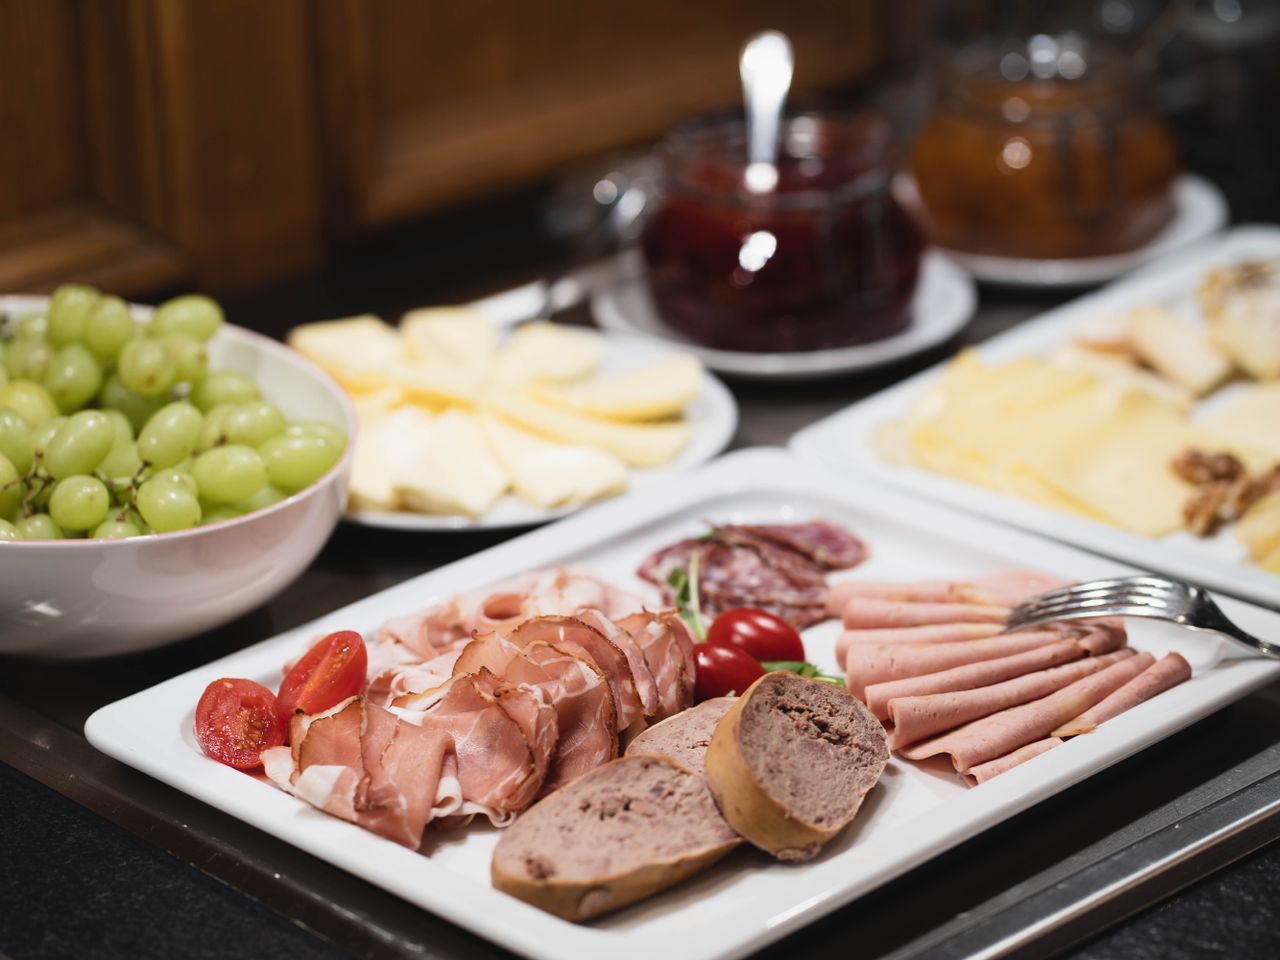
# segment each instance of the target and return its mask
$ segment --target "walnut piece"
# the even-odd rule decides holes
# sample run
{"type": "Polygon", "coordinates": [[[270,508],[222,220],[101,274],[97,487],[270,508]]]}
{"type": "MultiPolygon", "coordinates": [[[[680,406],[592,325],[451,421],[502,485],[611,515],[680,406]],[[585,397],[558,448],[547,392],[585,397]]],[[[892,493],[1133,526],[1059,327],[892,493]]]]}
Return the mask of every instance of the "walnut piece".
{"type": "Polygon", "coordinates": [[[1230,490],[1230,483],[1226,481],[1214,481],[1202,485],[1186,501],[1183,508],[1184,520],[1189,531],[1194,535],[1200,537],[1207,537],[1215,533],[1223,521],[1223,508],[1226,504],[1230,490]]]}
{"type": "Polygon", "coordinates": [[[1227,452],[1212,453],[1194,449],[1187,449],[1174,458],[1171,466],[1176,475],[1187,482],[1197,485],[1218,481],[1232,481],[1244,476],[1245,472],[1244,466],[1238,458],[1227,452]]]}

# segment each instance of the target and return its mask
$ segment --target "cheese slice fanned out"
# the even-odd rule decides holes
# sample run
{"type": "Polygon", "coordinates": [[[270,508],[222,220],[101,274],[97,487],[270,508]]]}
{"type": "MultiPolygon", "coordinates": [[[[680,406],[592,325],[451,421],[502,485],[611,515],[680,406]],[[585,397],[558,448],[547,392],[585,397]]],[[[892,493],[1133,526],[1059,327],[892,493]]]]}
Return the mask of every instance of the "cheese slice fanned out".
{"type": "Polygon", "coordinates": [[[1198,396],[1205,395],[1227,379],[1232,370],[1232,362],[1214,343],[1205,329],[1191,324],[1169,309],[1158,306],[1144,306],[1134,310],[1130,316],[1131,338],[1134,349],[1143,360],[1162,374],[1198,396]]]}
{"type": "Polygon", "coordinates": [[[494,457],[475,417],[461,410],[451,409],[432,420],[429,433],[409,449],[409,457],[396,473],[395,490],[398,500],[409,509],[432,513],[461,513],[475,517],[489,510],[509,487],[509,476],[494,457]]]}
{"type": "Polygon", "coordinates": [[[623,423],[594,418],[543,404],[528,394],[509,390],[495,390],[486,400],[488,408],[506,420],[547,438],[566,443],[587,445],[602,448],[633,466],[648,467],[659,466],[673,461],[690,441],[691,429],[687,423],[623,423]]]}
{"type": "Polygon", "coordinates": [[[421,403],[440,411],[453,406],[472,407],[479,397],[480,384],[475,372],[467,368],[440,360],[430,361],[404,362],[393,364],[386,370],[385,375],[389,383],[402,389],[408,398],[417,403],[421,403]]]}
{"type": "Polygon", "coordinates": [[[564,385],[542,385],[536,389],[535,396],[551,405],[594,416],[631,421],[655,420],[676,415],[697,398],[702,388],[704,373],[702,364],[692,356],[678,355],[623,373],[597,377],[583,382],[564,385]]]}
{"type": "Polygon", "coordinates": [[[512,426],[489,414],[481,413],[479,420],[495,456],[509,474],[513,488],[517,494],[536,506],[547,508],[588,501],[625,491],[627,484],[627,467],[621,460],[606,451],[592,447],[559,443],[545,440],[512,426]]]}
{"type": "Polygon", "coordinates": [[[404,344],[394,329],[372,314],[347,319],[317,322],[294,327],[286,339],[290,346],[317,364],[347,388],[354,391],[370,391],[386,384],[386,369],[405,358],[404,344]]]}
{"type": "Polygon", "coordinates": [[[420,308],[409,312],[401,318],[400,329],[408,353],[414,360],[443,362],[481,373],[486,373],[498,349],[498,327],[477,310],[469,307],[420,308]]]}
{"type": "Polygon", "coordinates": [[[408,477],[413,474],[416,452],[430,444],[433,437],[433,416],[419,407],[404,406],[386,414],[361,429],[354,452],[349,487],[353,508],[372,510],[393,510],[401,506],[397,486],[402,475],[408,477]]]}
{"type": "Polygon", "coordinates": [[[578,380],[590,375],[598,368],[603,351],[603,340],[596,332],[545,322],[530,322],[518,327],[497,352],[493,368],[493,381],[499,384],[514,385],[541,380],[564,382],[578,380]]]}

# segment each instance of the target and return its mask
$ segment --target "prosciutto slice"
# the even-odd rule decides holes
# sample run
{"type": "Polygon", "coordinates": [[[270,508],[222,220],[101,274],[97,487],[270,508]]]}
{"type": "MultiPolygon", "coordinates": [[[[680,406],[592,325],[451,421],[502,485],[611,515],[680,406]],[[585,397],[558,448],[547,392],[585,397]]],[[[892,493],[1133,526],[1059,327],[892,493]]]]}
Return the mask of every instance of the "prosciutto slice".
{"type": "Polygon", "coordinates": [[[964,776],[965,782],[972,786],[982,783],[1064,743],[1063,739],[1056,737],[1049,737],[1026,745],[1006,755],[973,767],[964,776]]]}
{"type": "Polygon", "coordinates": [[[1079,716],[1053,731],[1054,737],[1068,737],[1092,732],[1100,724],[1168,689],[1190,679],[1192,672],[1190,665],[1181,655],[1174,652],[1168,654],[1136,677],[1079,716]]]}
{"type": "Polygon", "coordinates": [[[1007,709],[967,724],[941,736],[924,740],[901,751],[903,756],[915,760],[942,754],[949,755],[957,772],[964,774],[975,766],[1008,754],[1020,747],[1048,736],[1058,727],[1102,700],[1151,665],[1155,660],[1150,654],[1142,653],[1118,661],[1041,699],[1007,709]]]}
{"type": "Polygon", "coordinates": [[[893,725],[890,747],[896,750],[929,736],[1008,708],[1046,696],[1133,653],[1126,649],[1103,656],[1081,659],[986,686],[965,690],[892,699],[888,703],[889,718],[893,725]]]}
{"type": "Polygon", "coordinates": [[[1063,634],[1058,628],[1003,634],[984,639],[947,643],[894,644],[855,644],[848,648],[845,661],[848,690],[865,702],[865,688],[872,684],[933,673],[964,664],[996,659],[1045,645],[1063,638],[1063,634]]]}
{"type": "Polygon", "coordinates": [[[630,633],[596,610],[584,610],[579,613],[579,617],[602,633],[621,650],[626,658],[641,705],[644,716],[650,718],[656,716],[660,709],[657,683],[645,657],[644,650],[630,633]]]}
{"type": "Polygon", "coordinates": [[[692,705],[696,670],[693,639],[687,627],[674,610],[655,612],[645,610],[618,621],[618,626],[630,634],[642,651],[657,686],[658,708],[653,720],[659,721],[682,711],[692,705]]]}

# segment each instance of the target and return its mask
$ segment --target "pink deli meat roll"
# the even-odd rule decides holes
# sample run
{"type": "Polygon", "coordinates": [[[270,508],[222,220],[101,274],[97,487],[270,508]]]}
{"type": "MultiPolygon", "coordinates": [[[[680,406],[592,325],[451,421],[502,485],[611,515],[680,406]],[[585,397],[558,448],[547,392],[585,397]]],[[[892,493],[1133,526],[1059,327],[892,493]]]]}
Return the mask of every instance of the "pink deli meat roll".
{"type": "Polygon", "coordinates": [[[853,597],[844,606],[842,614],[843,625],[846,629],[910,627],[933,624],[978,623],[1003,623],[1010,609],[1002,606],[956,603],[933,603],[853,597]]]}
{"type": "Polygon", "coordinates": [[[1053,735],[1059,737],[1074,736],[1091,732],[1100,724],[1176,685],[1190,679],[1192,672],[1189,663],[1178,653],[1170,653],[1090,709],[1054,731],[1053,735]]]}
{"type": "Polygon", "coordinates": [[[1056,737],[1049,737],[1026,745],[1006,755],[973,767],[963,778],[971,787],[982,783],[1064,743],[1063,739],[1056,737]]]}
{"type": "Polygon", "coordinates": [[[1103,656],[1084,659],[1028,674],[988,686],[967,690],[893,699],[888,704],[889,717],[894,726],[891,737],[891,749],[898,750],[924,738],[1015,706],[1039,699],[1133,654],[1128,648],[1103,656]]]}
{"type": "Polygon", "coordinates": [[[922,741],[901,751],[906,758],[916,760],[948,753],[957,772],[966,773],[974,766],[1003,756],[1026,744],[1050,735],[1052,731],[1092,707],[1139,674],[1155,661],[1147,652],[1124,659],[1036,701],[1007,709],[967,724],[941,736],[922,741]]]}
{"type": "Polygon", "coordinates": [[[1012,570],[989,575],[965,582],[944,580],[896,582],[845,580],[833,585],[828,596],[828,611],[833,617],[841,616],[847,603],[854,597],[926,603],[961,603],[1010,607],[1033,595],[1064,585],[1068,582],[1036,571],[1012,570]]]}
{"type": "Polygon", "coordinates": [[[840,633],[836,645],[837,660],[842,662],[850,645],[858,643],[943,643],[988,638],[1004,631],[1003,623],[947,623],[895,628],[880,628],[845,630],[840,633]]]}
{"type": "Polygon", "coordinates": [[[1018,653],[1063,639],[1058,629],[1045,629],[998,635],[990,638],[949,643],[905,644],[854,644],[849,647],[845,661],[848,690],[865,702],[865,688],[872,684],[933,673],[964,664],[994,659],[1018,653]]]}

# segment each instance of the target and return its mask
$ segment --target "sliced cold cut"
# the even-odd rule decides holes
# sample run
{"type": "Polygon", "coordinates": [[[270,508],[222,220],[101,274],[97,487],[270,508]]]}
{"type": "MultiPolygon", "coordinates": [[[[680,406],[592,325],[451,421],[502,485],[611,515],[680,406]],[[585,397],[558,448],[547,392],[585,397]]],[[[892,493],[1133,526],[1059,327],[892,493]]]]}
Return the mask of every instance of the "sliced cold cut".
{"type": "Polygon", "coordinates": [[[755,681],[734,704],[716,728],[706,755],[705,776],[728,823],[750,842],[784,860],[807,860],[851,821],[869,790],[876,784],[890,756],[884,729],[862,704],[838,686],[784,672],[771,672],[755,681]]]}
{"type": "Polygon", "coordinates": [[[1005,630],[1002,623],[944,623],[892,628],[845,629],[839,634],[836,644],[836,657],[842,662],[850,645],[860,643],[941,643],[980,639],[997,635],[1005,630]]]}
{"type": "Polygon", "coordinates": [[[1174,652],[1167,655],[1085,712],[1052,732],[1057,737],[1073,736],[1091,732],[1100,724],[1168,689],[1190,679],[1192,672],[1190,665],[1182,656],[1174,652]]]}
{"type": "Polygon", "coordinates": [[[705,764],[705,755],[716,726],[736,701],[734,697],[720,697],[707,700],[651,727],[641,733],[627,746],[626,755],[656,754],[670,757],[691,771],[702,774],[705,764]]]}
{"type": "Polygon", "coordinates": [[[965,782],[972,786],[982,783],[1064,743],[1063,739],[1056,737],[1049,737],[1026,745],[1006,755],[973,767],[964,776],[965,782]]]}
{"type": "Polygon", "coordinates": [[[1036,571],[1012,570],[1004,571],[967,581],[942,580],[897,582],[844,580],[832,585],[829,596],[829,614],[840,617],[847,603],[854,597],[913,602],[988,605],[1011,607],[1031,596],[1063,585],[1067,582],[1036,571]]]}
{"type": "Polygon", "coordinates": [[[704,779],[662,756],[627,756],[595,769],[534,805],[501,835],[491,861],[491,877],[494,887],[565,919],[580,921],[619,908],[665,888],[707,867],[742,842],[721,816],[704,779]]]}
{"type": "Polygon", "coordinates": [[[936,624],[981,623],[1003,624],[1009,612],[1007,607],[961,603],[935,603],[873,598],[853,597],[843,607],[842,620],[845,629],[897,628],[936,624]]]}

